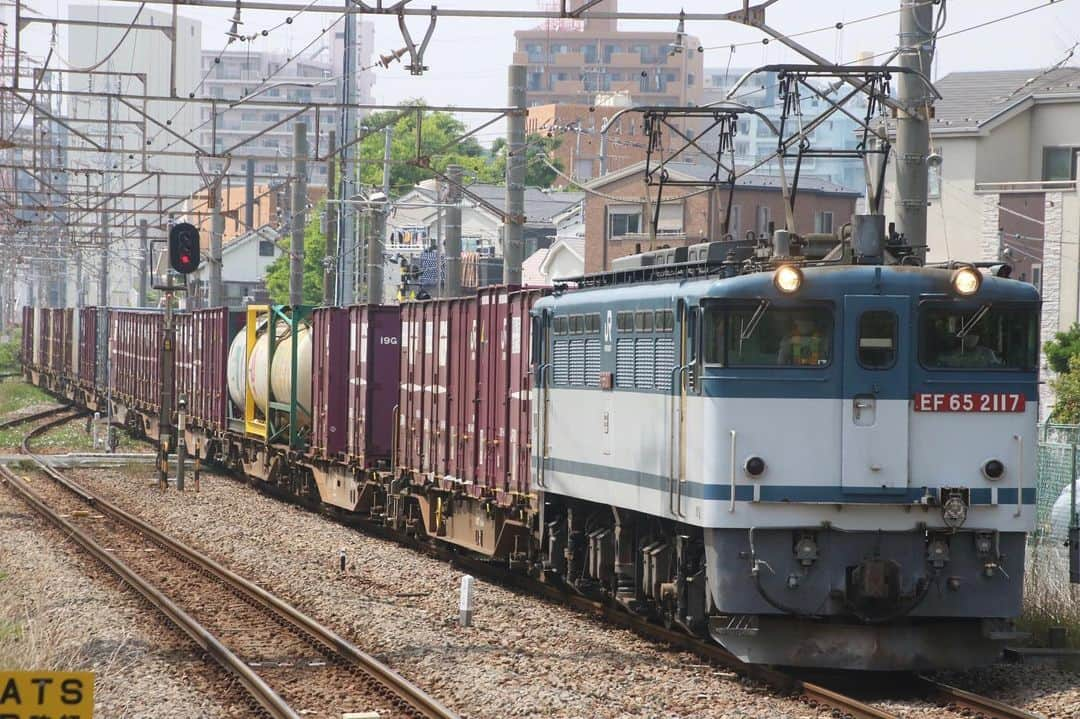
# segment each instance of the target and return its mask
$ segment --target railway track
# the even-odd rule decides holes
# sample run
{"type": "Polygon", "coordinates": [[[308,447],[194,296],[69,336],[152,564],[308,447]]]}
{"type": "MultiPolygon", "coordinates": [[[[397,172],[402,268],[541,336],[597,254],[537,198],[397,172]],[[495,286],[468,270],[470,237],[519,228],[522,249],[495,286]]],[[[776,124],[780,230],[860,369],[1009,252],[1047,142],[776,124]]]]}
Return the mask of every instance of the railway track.
{"type": "MultiPolygon", "coordinates": [[[[531,578],[505,571],[501,566],[472,558],[418,539],[403,537],[378,524],[338,512],[276,492],[270,492],[276,496],[329,516],[334,520],[399,543],[454,565],[479,577],[569,606],[646,637],[692,653],[703,659],[766,685],[780,694],[797,696],[809,706],[828,710],[832,716],[854,719],[899,719],[897,714],[818,683],[808,681],[793,673],[744,662],[717,645],[647,621],[608,603],[589,598],[531,578]]],[[[23,443],[23,450],[42,472],[86,503],[115,519],[149,529],[149,537],[154,544],[176,552],[186,560],[202,567],[211,574],[230,583],[230,575],[240,582],[241,594],[253,589],[255,594],[248,594],[248,601],[255,605],[285,605],[270,595],[189,548],[164,536],[96,495],[76,485],[30,451],[29,441],[53,426],[72,420],[74,416],[63,416],[34,428],[23,443]]],[[[984,719],[1042,719],[1039,715],[936,681],[928,676],[912,677],[911,693],[951,714],[984,719]]],[[[0,421],[0,429],[24,422],[46,418],[70,408],[58,407],[32,415],[0,421]]],[[[200,639],[206,635],[228,651],[226,646],[203,629],[204,635],[183,629],[220,662],[228,661],[223,652],[212,651],[214,644],[204,645],[200,639]]],[[[327,634],[313,642],[329,649],[345,641],[327,630],[327,634]]],[[[300,621],[302,632],[313,621],[298,614],[280,619],[285,625],[300,621]]],[[[453,715],[412,711],[408,716],[437,717],[453,715]]],[[[12,481],[6,468],[0,468],[0,473],[12,481]]],[[[243,669],[235,668],[233,673],[242,678],[243,669]]],[[[294,714],[276,714],[268,710],[271,716],[298,716],[294,714]]],[[[252,666],[247,667],[256,678],[261,678],[252,666]]],[[[257,667],[265,674],[273,672],[268,668],[257,667]]]]}
{"type": "MultiPolygon", "coordinates": [[[[632,614],[613,604],[583,596],[555,585],[506,571],[503,567],[413,538],[405,538],[376,523],[313,504],[295,500],[275,492],[274,496],[280,496],[367,533],[394,541],[451,564],[477,577],[564,604],[645,637],[692,653],[704,660],[722,666],[748,678],[761,682],[781,694],[797,696],[810,706],[829,709],[833,716],[848,719],[899,719],[897,714],[817,682],[809,681],[792,672],[744,662],[715,643],[699,639],[681,631],[669,629],[632,614]]],[[[939,682],[929,677],[913,675],[909,693],[949,713],[973,719],[1045,719],[1041,715],[939,682]]]]}
{"type": "MultiPolygon", "coordinates": [[[[53,427],[73,419],[74,415],[64,415],[34,427],[26,436],[21,447],[44,481],[31,485],[3,466],[0,475],[16,494],[137,591],[236,678],[261,713],[277,719],[298,719],[302,716],[338,716],[347,711],[377,711],[380,717],[417,717],[425,719],[449,719],[457,715],[386,666],[293,607],[206,556],[172,538],[67,478],[30,449],[30,440],[53,427]]],[[[45,417],[45,412],[0,423],[0,428],[45,417]]],[[[65,408],[55,408],[48,413],[60,413],[65,408]]]]}
{"type": "Polygon", "coordinates": [[[1041,715],[1035,714],[997,701],[990,698],[939,682],[929,677],[921,676],[916,678],[916,688],[929,700],[951,711],[967,716],[982,719],[1042,719],[1041,715]]]}

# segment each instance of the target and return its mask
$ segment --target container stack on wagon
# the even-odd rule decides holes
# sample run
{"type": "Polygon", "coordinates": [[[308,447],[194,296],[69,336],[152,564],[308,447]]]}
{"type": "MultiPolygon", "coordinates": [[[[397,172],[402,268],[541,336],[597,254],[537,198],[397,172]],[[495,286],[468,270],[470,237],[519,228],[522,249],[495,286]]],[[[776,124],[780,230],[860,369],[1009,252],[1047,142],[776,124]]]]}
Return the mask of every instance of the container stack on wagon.
{"type": "Polygon", "coordinates": [[[402,306],[402,336],[398,465],[433,480],[462,481],[475,496],[490,491],[506,502],[511,494],[528,494],[530,411],[529,402],[531,325],[529,311],[543,291],[500,287],[482,288],[474,298],[443,299],[412,303],[402,306]]]}
{"type": "MultiPolygon", "coordinates": [[[[218,309],[176,313],[176,392],[187,401],[186,441],[191,450],[245,472],[247,476],[354,511],[375,511],[393,523],[425,522],[425,531],[491,555],[506,556],[528,538],[524,518],[536,512],[536,500],[529,490],[530,309],[542,291],[486,286],[476,296],[405,303],[395,307],[360,305],[343,308],[273,308],[286,314],[300,311],[310,326],[310,365],[297,354],[296,382],[311,381],[311,423],[290,430],[259,433],[259,424],[243,419],[252,387],[248,382],[253,348],[243,326],[250,314],[218,309]],[[229,360],[234,338],[241,353],[229,360]],[[505,511],[491,513],[493,503],[505,511]]],[[[161,310],[86,308],[78,312],[43,310],[25,313],[30,328],[23,351],[38,357],[51,389],[62,385],[77,404],[103,410],[111,399],[114,419],[153,439],[159,438],[160,387],[164,321],[161,310]]]]}

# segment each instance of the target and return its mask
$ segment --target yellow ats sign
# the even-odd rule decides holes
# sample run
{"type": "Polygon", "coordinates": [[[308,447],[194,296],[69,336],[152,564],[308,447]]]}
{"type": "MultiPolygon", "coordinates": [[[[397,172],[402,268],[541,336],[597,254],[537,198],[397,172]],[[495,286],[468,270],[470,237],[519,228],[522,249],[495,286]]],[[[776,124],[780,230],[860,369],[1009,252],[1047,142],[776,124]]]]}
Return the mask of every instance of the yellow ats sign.
{"type": "Polygon", "coordinates": [[[91,719],[93,708],[93,672],[0,671],[0,719],[91,719]]]}

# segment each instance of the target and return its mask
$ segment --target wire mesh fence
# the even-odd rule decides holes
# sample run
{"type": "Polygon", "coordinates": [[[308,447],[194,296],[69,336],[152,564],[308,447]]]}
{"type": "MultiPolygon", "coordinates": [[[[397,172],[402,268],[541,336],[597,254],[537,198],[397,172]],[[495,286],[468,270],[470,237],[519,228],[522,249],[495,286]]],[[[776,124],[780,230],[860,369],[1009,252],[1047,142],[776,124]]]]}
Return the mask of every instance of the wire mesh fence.
{"type": "Polygon", "coordinates": [[[1040,438],[1038,455],[1036,527],[1033,540],[1056,539],[1064,540],[1071,514],[1070,509],[1071,495],[1065,496],[1071,482],[1075,481],[1080,461],[1080,425],[1053,425],[1047,424],[1040,427],[1040,438]]]}
{"type": "Polygon", "coordinates": [[[1026,562],[1023,628],[1041,638],[1049,626],[1070,626],[1071,643],[1076,644],[1080,635],[1080,588],[1069,583],[1068,558],[1065,542],[1072,512],[1071,482],[1075,482],[1080,463],[1080,426],[1046,424],[1039,427],[1036,524],[1035,532],[1029,536],[1026,562]]]}

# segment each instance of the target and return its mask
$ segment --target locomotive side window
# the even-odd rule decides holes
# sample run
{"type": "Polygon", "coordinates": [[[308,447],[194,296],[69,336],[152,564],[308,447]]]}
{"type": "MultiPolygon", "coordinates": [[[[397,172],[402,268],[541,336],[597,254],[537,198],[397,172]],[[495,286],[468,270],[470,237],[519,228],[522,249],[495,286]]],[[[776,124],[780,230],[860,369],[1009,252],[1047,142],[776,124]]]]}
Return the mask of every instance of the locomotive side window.
{"type": "Polygon", "coordinates": [[[831,311],[823,307],[792,309],[776,309],[764,302],[758,305],[722,310],[717,308],[706,310],[703,329],[704,359],[706,364],[723,365],[734,367],[825,367],[831,360],[833,337],[833,320],[831,311]]]}
{"type": "Polygon", "coordinates": [[[704,363],[708,365],[720,365],[724,364],[723,350],[724,346],[723,324],[725,313],[718,310],[706,311],[702,331],[703,355],[704,363]]]}
{"type": "Polygon", "coordinates": [[[858,362],[867,369],[888,369],[894,365],[897,351],[898,321],[896,314],[890,311],[877,310],[865,312],[860,316],[858,326],[858,362]]]}
{"type": "Polygon", "coordinates": [[[635,328],[639,331],[651,332],[653,327],[653,314],[650,310],[646,312],[637,312],[635,316],[635,328]]]}
{"type": "Polygon", "coordinates": [[[1036,309],[1019,307],[994,307],[988,304],[978,307],[961,309],[942,304],[925,308],[921,315],[919,361],[929,369],[998,370],[1035,371],[1038,348],[1038,313],[1036,309]]]}

